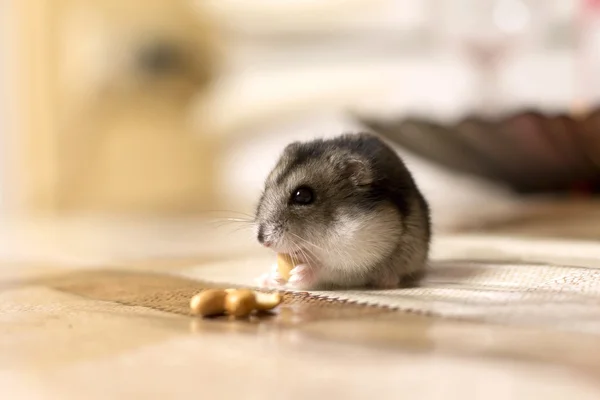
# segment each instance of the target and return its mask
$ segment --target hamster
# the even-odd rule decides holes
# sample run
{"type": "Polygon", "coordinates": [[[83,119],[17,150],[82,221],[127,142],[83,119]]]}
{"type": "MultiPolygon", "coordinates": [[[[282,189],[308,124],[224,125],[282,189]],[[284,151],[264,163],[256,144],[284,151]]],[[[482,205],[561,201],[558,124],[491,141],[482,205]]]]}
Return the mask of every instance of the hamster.
{"type": "Polygon", "coordinates": [[[289,254],[295,261],[289,280],[285,283],[278,274],[276,264],[270,271],[259,278],[259,284],[265,287],[286,285],[289,289],[303,290],[369,287],[376,288],[395,288],[409,279],[418,277],[424,272],[429,253],[431,228],[429,207],[408,169],[398,155],[381,138],[368,133],[346,134],[330,139],[318,139],[306,142],[295,142],[288,145],[274,168],[268,176],[255,213],[255,231],[258,242],[276,252],[289,254]]]}

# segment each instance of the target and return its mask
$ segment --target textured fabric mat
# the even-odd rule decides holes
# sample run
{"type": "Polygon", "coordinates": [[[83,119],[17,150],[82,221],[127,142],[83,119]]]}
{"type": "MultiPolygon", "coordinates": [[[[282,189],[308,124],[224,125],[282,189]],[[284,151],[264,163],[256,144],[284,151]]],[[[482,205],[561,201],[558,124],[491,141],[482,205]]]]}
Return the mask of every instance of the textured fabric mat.
{"type": "MultiPolygon", "coordinates": [[[[37,287],[48,287],[58,291],[77,295],[82,297],[100,301],[112,302],[135,307],[144,307],[175,314],[189,315],[189,304],[191,297],[203,289],[217,287],[231,287],[236,285],[227,284],[223,285],[218,283],[195,280],[157,272],[127,271],[102,269],[93,270],[74,271],[37,280],[31,283],[37,287]]],[[[376,307],[368,307],[355,303],[342,300],[322,299],[307,293],[284,293],[283,304],[291,306],[298,304],[311,306],[312,318],[319,318],[327,315],[328,310],[333,310],[338,318],[345,316],[344,310],[353,316],[378,314],[387,311],[376,307]]]]}
{"type": "MultiPolygon", "coordinates": [[[[418,288],[382,290],[317,291],[310,294],[317,297],[378,306],[445,317],[491,322],[546,326],[569,330],[600,333],[600,245],[593,242],[579,242],[470,237],[456,237],[436,241],[434,245],[429,273],[418,288]]],[[[264,257],[204,265],[176,272],[180,276],[225,285],[253,286],[255,277],[266,271],[273,259],[264,257]]]]}

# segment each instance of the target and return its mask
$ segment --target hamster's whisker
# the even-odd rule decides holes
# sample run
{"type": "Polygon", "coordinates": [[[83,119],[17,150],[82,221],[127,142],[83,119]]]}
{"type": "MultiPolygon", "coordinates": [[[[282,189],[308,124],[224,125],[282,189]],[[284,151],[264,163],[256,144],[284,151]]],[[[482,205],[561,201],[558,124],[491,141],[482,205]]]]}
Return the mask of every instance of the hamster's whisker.
{"type": "Polygon", "coordinates": [[[208,210],[207,213],[229,213],[247,216],[253,218],[254,216],[250,214],[244,212],[233,210],[208,210]]]}
{"type": "MultiPolygon", "coordinates": [[[[350,263],[349,258],[346,253],[341,251],[336,245],[328,250],[335,253],[337,257],[342,263],[344,273],[348,274],[348,267],[350,263]]],[[[294,236],[300,240],[304,243],[322,251],[326,252],[327,250],[291,232],[290,233],[294,236]]],[[[313,251],[305,247],[306,250],[310,252],[314,255],[313,251]]]]}
{"type": "Polygon", "coordinates": [[[320,250],[323,250],[324,252],[324,249],[313,243],[292,232],[288,232],[292,235],[306,244],[314,247],[320,250]]]}
{"type": "Polygon", "coordinates": [[[307,261],[310,261],[311,263],[316,265],[319,264],[318,259],[318,257],[312,252],[308,249],[304,248],[300,249],[307,259],[307,261]]]}
{"type": "MultiPolygon", "coordinates": [[[[295,256],[294,254],[290,254],[290,258],[292,259],[292,263],[295,267],[299,262],[299,260],[295,256]]],[[[292,247],[296,247],[295,246],[292,242],[292,247]]],[[[296,248],[293,249],[296,250],[296,248]]]]}
{"type": "Polygon", "coordinates": [[[236,215],[244,217],[246,217],[253,220],[255,216],[250,214],[238,211],[230,210],[209,210],[204,212],[206,215],[210,214],[215,215],[213,214],[221,213],[227,215],[236,215]]]}
{"type": "Polygon", "coordinates": [[[308,262],[314,265],[318,265],[319,264],[318,260],[318,256],[312,251],[311,250],[306,248],[307,247],[300,246],[299,250],[304,256],[307,260],[307,262],[308,262]]]}
{"type": "Polygon", "coordinates": [[[232,234],[238,232],[242,230],[246,230],[251,231],[253,227],[253,221],[246,220],[233,218],[225,218],[221,219],[214,219],[206,222],[210,225],[215,229],[220,229],[224,227],[233,227],[237,229],[229,231],[228,230],[227,234],[232,234]]]}
{"type": "Polygon", "coordinates": [[[229,235],[242,231],[246,231],[250,232],[249,227],[245,226],[239,226],[227,232],[225,232],[229,235]]]}
{"type": "Polygon", "coordinates": [[[251,226],[246,225],[242,224],[243,225],[235,224],[225,223],[222,223],[214,225],[214,229],[217,230],[219,230],[225,228],[230,228],[244,229],[251,230],[251,226]]]}
{"type": "Polygon", "coordinates": [[[300,253],[301,256],[306,257],[306,256],[302,249],[296,242],[292,241],[291,240],[290,244],[292,248],[292,253],[290,256],[295,265],[296,264],[300,262],[300,261],[293,253],[300,253]]]}
{"type": "Polygon", "coordinates": [[[300,246],[296,246],[298,251],[300,252],[302,256],[305,260],[305,262],[310,263],[314,263],[314,259],[301,247],[300,246]]]}
{"type": "MultiPolygon", "coordinates": [[[[309,249],[304,246],[299,246],[296,242],[292,243],[297,247],[300,252],[309,260],[306,261],[310,261],[313,263],[317,264],[317,260],[318,258],[316,254],[310,249],[309,249]]],[[[315,245],[307,241],[301,237],[291,232],[288,233],[290,233],[295,237],[300,240],[307,244],[312,245],[322,250],[324,250],[315,245]]]]}
{"type": "Polygon", "coordinates": [[[309,254],[301,247],[296,245],[297,249],[301,254],[304,259],[305,259],[305,263],[308,263],[313,265],[316,264],[315,258],[313,257],[309,254]]]}
{"type": "Polygon", "coordinates": [[[207,222],[210,224],[220,224],[220,226],[228,224],[240,224],[251,225],[255,222],[250,220],[238,219],[225,218],[223,219],[214,219],[207,222]]]}

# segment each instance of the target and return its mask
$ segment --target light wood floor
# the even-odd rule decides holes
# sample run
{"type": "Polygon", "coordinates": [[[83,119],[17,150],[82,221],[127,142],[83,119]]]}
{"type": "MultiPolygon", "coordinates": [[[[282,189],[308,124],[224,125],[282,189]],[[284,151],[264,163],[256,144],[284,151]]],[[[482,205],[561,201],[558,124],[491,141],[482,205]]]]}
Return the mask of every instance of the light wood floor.
{"type": "MultiPolygon", "coordinates": [[[[5,225],[0,270],[0,396],[9,399],[68,399],[263,398],[292,399],[320,398],[531,399],[600,399],[600,337],[595,335],[457,321],[333,301],[318,300],[308,295],[287,295],[281,308],[272,316],[237,322],[224,318],[204,320],[187,316],[187,297],[209,284],[178,277],[171,272],[222,257],[243,257],[258,250],[243,232],[207,240],[206,231],[193,231],[172,225],[101,224],[96,221],[61,224],[36,222],[5,225]]],[[[556,218],[556,210],[549,208],[507,223],[476,227],[477,231],[536,236],[600,239],[600,211],[594,206],[580,208],[564,205],[556,218]],[[565,229],[557,226],[566,221],[571,223],[565,229]]]]}

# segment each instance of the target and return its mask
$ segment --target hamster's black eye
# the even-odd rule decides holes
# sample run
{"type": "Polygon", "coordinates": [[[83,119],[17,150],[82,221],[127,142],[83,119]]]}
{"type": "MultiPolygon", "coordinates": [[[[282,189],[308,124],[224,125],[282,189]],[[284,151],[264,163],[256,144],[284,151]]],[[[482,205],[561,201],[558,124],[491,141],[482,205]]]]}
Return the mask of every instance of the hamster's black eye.
{"type": "Polygon", "coordinates": [[[314,194],[311,188],[305,186],[301,186],[293,191],[290,201],[294,204],[302,205],[306,205],[311,204],[314,200],[314,194]]]}

